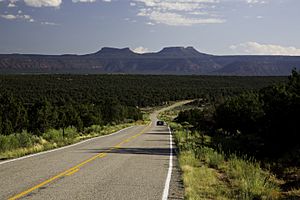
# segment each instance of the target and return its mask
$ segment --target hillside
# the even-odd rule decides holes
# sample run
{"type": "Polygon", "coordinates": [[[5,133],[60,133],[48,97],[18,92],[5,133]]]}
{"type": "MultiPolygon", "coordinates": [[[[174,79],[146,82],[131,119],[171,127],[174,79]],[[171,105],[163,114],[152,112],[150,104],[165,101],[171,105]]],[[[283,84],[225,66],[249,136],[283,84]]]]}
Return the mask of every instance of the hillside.
{"type": "Polygon", "coordinates": [[[218,56],[201,53],[192,47],[167,47],[158,52],[154,53],[136,54],[128,48],[119,49],[115,48],[104,47],[99,51],[95,53],[83,55],[44,55],[22,54],[0,54],[0,73],[69,73],[76,74],[117,73],[140,74],[167,74],[186,75],[190,74],[203,75],[231,75],[254,76],[282,76],[289,75],[293,68],[300,69],[300,56],[218,56]]]}

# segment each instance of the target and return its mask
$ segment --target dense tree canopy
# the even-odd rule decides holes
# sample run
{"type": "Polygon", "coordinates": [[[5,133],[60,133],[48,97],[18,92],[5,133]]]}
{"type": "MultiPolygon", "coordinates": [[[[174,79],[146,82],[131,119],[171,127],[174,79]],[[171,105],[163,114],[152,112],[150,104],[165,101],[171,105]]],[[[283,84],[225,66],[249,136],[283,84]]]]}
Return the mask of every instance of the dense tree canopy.
{"type": "Polygon", "coordinates": [[[79,131],[94,124],[102,125],[110,123],[118,123],[141,119],[142,115],[139,107],[160,105],[166,102],[176,100],[198,98],[221,99],[225,96],[236,94],[246,90],[259,89],[274,82],[281,82],[287,79],[283,77],[218,77],[196,76],[156,76],[134,75],[2,75],[0,78],[0,134],[7,135],[26,130],[36,135],[40,135],[47,130],[51,128],[61,128],[65,129],[69,126],[75,126],[79,131]]]}

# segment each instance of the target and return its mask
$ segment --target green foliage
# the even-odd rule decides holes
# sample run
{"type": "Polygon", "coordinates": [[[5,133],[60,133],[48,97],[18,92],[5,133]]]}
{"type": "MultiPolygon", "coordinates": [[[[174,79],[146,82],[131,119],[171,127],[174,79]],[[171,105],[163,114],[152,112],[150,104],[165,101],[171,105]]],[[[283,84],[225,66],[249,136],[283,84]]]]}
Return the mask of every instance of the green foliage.
{"type": "MultiPolygon", "coordinates": [[[[22,99],[16,100],[11,94],[0,96],[1,105],[0,110],[1,115],[0,120],[0,134],[9,135],[22,130],[27,130],[35,135],[40,136],[48,130],[53,128],[58,129],[62,129],[64,135],[64,129],[70,126],[76,127],[78,130],[82,131],[84,127],[88,127],[94,124],[101,125],[112,123],[119,123],[131,121],[136,121],[142,119],[142,114],[138,108],[131,106],[121,105],[119,101],[109,100],[104,104],[80,103],[69,100],[68,102],[62,98],[60,102],[52,103],[45,99],[32,104],[22,103],[22,99]]],[[[65,97],[67,100],[68,96],[65,97]]]]}
{"type": "MultiPolygon", "coordinates": [[[[221,101],[225,96],[237,94],[245,90],[259,89],[273,82],[280,82],[285,81],[285,77],[220,77],[198,76],[162,76],[128,75],[19,75],[4,75],[0,77],[1,88],[0,93],[0,134],[4,135],[8,135],[25,130],[39,136],[49,129],[64,129],[70,126],[76,127],[80,131],[94,124],[99,125],[132,121],[136,121],[142,119],[142,114],[138,107],[162,105],[169,101],[196,98],[200,97],[217,101],[221,101]]],[[[197,123],[204,128],[207,123],[197,123]]],[[[204,102],[200,101],[197,103],[201,104],[204,102]]],[[[199,117],[206,118],[205,115],[199,117]]]]}
{"type": "Polygon", "coordinates": [[[6,159],[20,157],[28,154],[35,153],[74,143],[84,139],[91,138],[96,136],[110,134],[133,124],[119,124],[121,125],[110,126],[112,125],[104,126],[94,125],[91,127],[85,129],[93,132],[87,132],[79,133],[75,127],[68,127],[64,129],[60,129],[58,130],[54,129],[50,129],[45,132],[38,137],[26,131],[22,131],[21,133],[7,135],[0,135],[0,159],[6,159]]]}
{"type": "Polygon", "coordinates": [[[183,172],[183,179],[185,187],[185,199],[195,200],[206,199],[223,199],[221,200],[229,199],[230,189],[226,185],[226,184],[218,179],[218,173],[213,169],[205,165],[201,165],[199,161],[192,152],[182,151],[179,157],[179,162],[183,172]]]}
{"type": "Polygon", "coordinates": [[[278,85],[266,88],[260,91],[261,98],[264,103],[263,108],[265,112],[264,122],[265,122],[264,126],[265,128],[262,134],[264,139],[266,139],[266,145],[271,151],[275,151],[277,152],[281,149],[285,149],[289,150],[293,148],[298,145],[297,139],[298,139],[299,130],[298,125],[300,109],[300,73],[293,71],[292,75],[290,76],[287,84],[283,85],[278,85]]]}
{"type": "Polygon", "coordinates": [[[224,161],[225,160],[224,155],[217,152],[214,149],[204,146],[196,150],[198,158],[208,164],[209,167],[216,168],[221,168],[224,161]]]}
{"type": "Polygon", "coordinates": [[[179,113],[177,117],[176,116],[175,121],[181,124],[187,122],[193,126],[193,130],[194,129],[200,130],[206,132],[210,132],[215,123],[213,118],[214,110],[212,107],[209,107],[209,109],[205,108],[197,108],[185,110],[179,113]]]}
{"type": "Polygon", "coordinates": [[[6,135],[0,135],[0,152],[10,151],[11,150],[19,148],[23,148],[32,146],[38,139],[31,134],[26,131],[22,131],[21,133],[6,135]]]}
{"type": "Polygon", "coordinates": [[[244,153],[257,151],[262,156],[277,157],[282,155],[298,146],[297,138],[299,132],[297,123],[298,121],[300,110],[300,92],[299,87],[300,83],[299,74],[294,70],[286,84],[276,85],[264,88],[257,93],[245,94],[229,99],[218,107],[216,111],[216,120],[218,128],[221,128],[234,136],[230,138],[239,142],[238,146],[232,146],[233,149],[238,150],[243,150],[244,153]],[[254,140],[257,143],[252,146],[248,145],[249,148],[245,149],[245,145],[252,143],[252,145],[254,140]],[[242,136],[236,136],[236,133],[240,133],[242,136]]]}
{"type": "Polygon", "coordinates": [[[36,139],[34,136],[26,131],[22,131],[22,132],[15,135],[18,141],[19,145],[19,147],[29,147],[33,145],[35,143],[36,139]]]}
{"type": "Polygon", "coordinates": [[[228,99],[225,103],[220,105],[217,109],[215,115],[218,126],[222,128],[230,134],[235,134],[239,131],[245,134],[251,134],[255,133],[260,126],[261,126],[260,121],[263,116],[264,116],[264,112],[262,108],[262,104],[259,98],[259,95],[255,93],[245,93],[235,97],[228,99]]]}
{"type": "MultiPolygon", "coordinates": [[[[128,75],[17,75],[2,75],[0,79],[1,86],[0,93],[0,133],[1,151],[5,151],[34,145],[39,142],[37,138],[44,138],[49,141],[63,145],[70,142],[79,135],[83,137],[90,133],[104,134],[114,130],[107,128],[98,128],[107,125],[139,120],[143,117],[139,107],[163,105],[167,102],[176,100],[198,98],[209,99],[215,102],[221,102],[229,95],[234,95],[246,90],[259,89],[272,83],[285,81],[286,77],[220,77],[198,76],[160,76],[128,75]],[[93,125],[97,125],[89,129],[93,125]]],[[[208,116],[212,117],[212,112],[204,113],[194,112],[195,117],[200,117],[200,121],[195,120],[191,122],[203,128],[208,124],[205,120],[208,116]]],[[[289,91],[296,91],[298,87],[293,78],[289,91]]],[[[184,146],[189,149],[193,148],[196,142],[184,146]]],[[[29,153],[24,151],[22,155],[29,153]]],[[[189,142],[191,138],[186,137],[189,142]]],[[[38,148],[45,149],[44,146],[38,148]]]]}
{"type": "Polygon", "coordinates": [[[84,129],[84,133],[87,134],[99,133],[105,128],[102,126],[97,125],[93,125],[84,129]]]}
{"type": "Polygon", "coordinates": [[[239,157],[234,154],[229,155],[225,155],[225,153],[217,151],[213,148],[209,147],[211,146],[210,142],[204,142],[191,149],[185,147],[192,145],[193,141],[200,139],[198,134],[190,135],[190,140],[185,140],[185,135],[182,134],[182,127],[172,123],[172,127],[175,136],[175,140],[180,151],[179,158],[180,165],[183,172],[183,177],[185,188],[185,195],[187,199],[241,199],[245,200],[262,199],[278,199],[280,196],[280,189],[276,182],[276,178],[269,172],[261,168],[259,163],[252,159],[252,160],[245,157],[239,157]]]}
{"type": "MultiPolygon", "coordinates": [[[[277,159],[282,156],[299,148],[299,144],[298,140],[299,130],[298,125],[300,109],[300,73],[293,71],[288,81],[284,84],[279,84],[263,88],[259,91],[245,92],[239,95],[227,99],[222,103],[216,106],[216,110],[212,106],[205,109],[193,109],[180,112],[175,121],[182,123],[187,122],[193,125],[192,129],[200,130],[214,136],[213,138],[215,147],[221,146],[224,151],[231,152],[236,152],[256,156],[260,158],[266,157],[267,158],[277,159]]],[[[295,165],[299,164],[299,159],[293,161],[295,165]]]]}
{"type": "Polygon", "coordinates": [[[197,126],[199,121],[202,119],[203,119],[203,114],[202,110],[195,108],[197,109],[192,109],[183,111],[179,113],[180,114],[176,117],[175,121],[181,123],[188,122],[190,124],[194,126],[197,126]]]}
{"type": "Polygon", "coordinates": [[[273,83],[286,81],[286,77],[233,77],[211,76],[164,76],[142,75],[4,75],[0,77],[1,87],[1,95],[5,91],[9,91],[18,99],[22,99],[23,102],[31,104],[46,99],[52,104],[56,104],[69,101],[77,102],[81,104],[91,103],[95,105],[100,105],[110,100],[117,100],[122,105],[143,107],[148,106],[162,105],[164,102],[185,99],[193,99],[201,97],[212,100],[217,99],[221,96],[234,95],[246,90],[260,89],[273,83]]]}
{"type": "MultiPolygon", "coordinates": [[[[204,116],[206,111],[201,108],[182,111],[175,120],[183,125],[188,123],[194,126],[189,129],[197,132],[205,130],[208,135],[200,135],[189,134],[188,140],[181,125],[175,125],[171,123],[175,138],[176,143],[180,150],[180,155],[197,158],[199,159],[198,165],[194,167],[181,166],[184,173],[187,188],[188,198],[199,199],[219,199],[218,194],[210,189],[205,187],[206,182],[199,178],[202,181],[197,181],[192,177],[200,177],[194,172],[198,171],[201,176],[205,176],[209,181],[215,183],[218,178],[227,186],[225,195],[220,198],[237,199],[299,199],[299,182],[297,178],[299,173],[286,174],[283,176],[281,169],[294,168],[299,170],[299,150],[300,148],[298,140],[299,130],[298,125],[300,109],[300,72],[293,71],[288,82],[267,87],[255,92],[246,92],[237,96],[226,99],[214,108],[208,107],[213,114],[208,117],[204,116]],[[205,120],[211,122],[211,131],[207,131],[207,129],[198,125],[205,120]],[[271,174],[270,169],[284,180],[280,180],[271,174]],[[211,173],[206,169],[214,169],[218,173],[211,173]],[[249,159],[249,156],[254,156],[256,159],[249,159]],[[211,196],[204,196],[209,193],[211,196]],[[206,140],[207,136],[211,140],[206,140]],[[255,160],[260,160],[261,164],[255,160]]],[[[223,188],[224,185],[217,183],[218,187],[223,188]]],[[[198,102],[194,105],[200,107],[198,102]]],[[[172,119],[165,116],[166,119],[172,119]]]]}
{"type": "Polygon", "coordinates": [[[62,130],[50,129],[48,130],[46,131],[48,132],[43,133],[42,137],[46,140],[50,142],[54,142],[56,143],[63,140],[63,134],[62,130]]]}
{"type": "Polygon", "coordinates": [[[59,143],[66,139],[73,139],[79,136],[79,135],[76,128],[74,127],[68,127],[63,130],[64,129],[55,130],[57,129],[50,129],[43,133],[42,137],[49,142],[53,143],[59,143]]]}
{"type": "Polygon", "coordinates": [[[268,172],[261,169],[259,163],[254,162],[246,159],[241,159],[233,155],[228,160],[228,167],[225,167],[226,174],[228,175],[231,180],[232,184],[236,189],[234,191],[234,196],[239,199],[251,200],[256,199],[274,199],[278,198],[279,194],[279,189],[272,179],[271,175],[268,172]]]}

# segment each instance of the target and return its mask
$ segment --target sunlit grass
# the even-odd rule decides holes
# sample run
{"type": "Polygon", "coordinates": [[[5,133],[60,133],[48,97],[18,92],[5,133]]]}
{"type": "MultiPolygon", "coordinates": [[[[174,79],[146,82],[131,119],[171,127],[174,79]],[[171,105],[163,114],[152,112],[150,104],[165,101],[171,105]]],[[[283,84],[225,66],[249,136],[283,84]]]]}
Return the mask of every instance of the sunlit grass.
{"type": "Polygon", "coordinates": [[[211,168],[206,165],[202,165],[192,152],[184,152],[180,154],[179,159],[180,165],[182,169],[183,173],[183,179],[185,187],[185,195],[186,199],[194,200],[207,199],[228,199],[228,194],[230,190],[226,184],[219,180],[217,175],[217,171],[211,168]]]}
{"type": "Polygon", "coordinates": [[[280,196],[280,190],[278,186],[275,181],[275,177],[272,176],[268,171],[261,169],[260,165],[256,162],[253,162],[245,159],[241,159],[235,156],[231,156],[228,160],[225,170],[230,179],[234,189],[234,195],[238,198],[247,200],[258,199],[256,198],[263,199],[278,199],[280,196]]]}
{"type": "Polygon", "coordinates": [[[235,156],[225,159],[225,155],[207,147],[203,147],[197,151],[197,155],[191,151],[181,151],[180,156],[180,163],[183,173],[183,178],[186,188],[186,195],[187,199],[241,199],[245,200],[260,199],[278,199],[280,196],[280,190],[276,182],[276,178],[267,171],[261,169],[258,163],[244,159],[239,158],[235,156]]]}

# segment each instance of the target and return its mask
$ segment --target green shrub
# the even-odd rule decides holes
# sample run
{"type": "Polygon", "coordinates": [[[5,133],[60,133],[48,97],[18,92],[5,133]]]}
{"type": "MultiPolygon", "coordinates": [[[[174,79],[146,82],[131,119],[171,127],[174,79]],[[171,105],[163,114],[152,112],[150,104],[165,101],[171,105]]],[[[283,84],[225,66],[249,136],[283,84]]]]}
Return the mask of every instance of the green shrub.
{"type": "Polygon", "coordinates": [[[45,132],[42,136],[43,138],[49,142],[55,142],[55,143],[59,142],[63,140],[63,133],[61,129],[59,130],[53,129],[49,129],[49,130],[45,132]]]}
{"type": "Polygon", "coordinates": [[[104,126],[97,125],[93,125],[84,129],[84,134],[99,133],[102,131],[104,126]]]}
{"type": "Polygon", "coordinates": [[[15,134],[15,136],[19,143],[19,145],[18,143],[19,147],[29,147],[33,145],[34,143],[34,139],[32,135],[32,134],[29,133],[25,130],[24,130],[20,133],[15,134]]]}
{"type": "Polygon", "coordinates": [[[1,148],[0,146],[1,150],[2,151],[8,151],[13,149],[21,147],[20,146],[19,141],[15,136],[15,134],[10,134],[12,135],[3,136],[2,135],[0,140],[1,148]]]}
{"type": "Polygon", "coordinates": [[[2,135],[0,135],[0,151],[3,152],[13,150],[19,148],[29,147],[33,145],[35,143],[36,139],[36,138],[26,131],[22,131],[21,133],[6,135],[8,136],[2,135]]]}
{"type": "Polygon", "coordinates": [[[9,137],[8,136],[0,135],[0,151],[3,152],[7,150],[8,148],[9,141],[9,137]]]}
{"type": "Polygon", "coordinates": [[[64,132],[64,138],[73,139],[77,137],[79,135],[77,129],[74,127],[69,127],[65,129],[64,132]]]}

